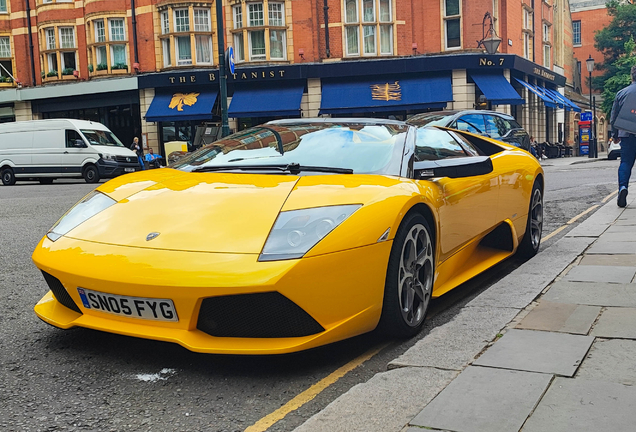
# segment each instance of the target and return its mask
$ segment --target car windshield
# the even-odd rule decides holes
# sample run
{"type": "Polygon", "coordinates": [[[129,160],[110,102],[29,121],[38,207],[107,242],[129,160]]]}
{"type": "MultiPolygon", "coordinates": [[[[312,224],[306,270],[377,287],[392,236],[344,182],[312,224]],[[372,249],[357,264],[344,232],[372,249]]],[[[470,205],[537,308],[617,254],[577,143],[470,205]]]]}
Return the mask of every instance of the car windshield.
{"type": "Polygon", "coordinates": [[[123,145],[113,133],[109,131],[97,130],[81,130],[82,133],[91,145],[114,146],[123,147],[123,145]]]}
{"type": "Polygon", "coordinates": [[[430,125],[431,126],[447,126],[455,114],[428,113],[426,114],[421,114],[410,119],[408,122],[415,125],[420,126],[430,125]]]}
{"type": "Polygon", "coordinates": [[[314,171],[333,172],[345,171],[360,174],[378,174],[399,175],[405,137],[409,126],[397,124],[314,123],[288,125],[267,124],[242,131],[210,144],[181,159],[170,167],[186,171],[217,171],[237,169],[245,171],[261,169],[273,166],[283,167],[293,165],[296,171],[303,172],[303,167],[322,168],[314,171]]]}

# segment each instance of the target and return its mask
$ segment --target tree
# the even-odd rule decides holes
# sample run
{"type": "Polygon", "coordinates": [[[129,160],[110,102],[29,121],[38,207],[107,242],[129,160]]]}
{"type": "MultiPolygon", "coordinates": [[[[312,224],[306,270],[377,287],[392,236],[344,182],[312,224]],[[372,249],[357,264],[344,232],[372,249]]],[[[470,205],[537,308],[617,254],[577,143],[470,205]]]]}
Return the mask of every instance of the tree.
{"type": "Polygon", "coordinates": [[[608,115],[610,114],[615,96],[617,92],[631,83],[631,68],[636,65],[636,43],[633,37],[629,37],[631,38],[625,42],[623,47],[624,53],[612,63],[612,67],[614,74],[606,80],[603,86],[603,97],[602,110],[608,115]]]}
{"type": "Polygon", "coordinates": [[[612,17],[610,24],[595,34],[595,48],[604,55],[604,61],[597,64],[596,69],[603,71],[603,75],[593,78],[593,88],[603,89],[603,103],[602,108],[605,113],[609,115],[616,91],[629,84],[630,80],[629,67],[625,76],[625,70],[629,58],[634,56],[634,49],[630,42],[633,44],[633,36],[636,32],[636,4],[617,0],[611,0],[606,3],[608,15],[612,17]]]}

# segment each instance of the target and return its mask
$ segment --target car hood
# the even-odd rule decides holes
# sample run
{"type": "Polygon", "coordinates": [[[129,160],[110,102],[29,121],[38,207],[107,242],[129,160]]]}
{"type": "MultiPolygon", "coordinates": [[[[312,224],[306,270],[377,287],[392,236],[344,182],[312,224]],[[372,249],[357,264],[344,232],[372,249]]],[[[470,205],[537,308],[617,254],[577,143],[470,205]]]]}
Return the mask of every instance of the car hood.
{"type": "MultiPolygon", "coordinates": [[[[410,181],[393,177],[372,175],[315,175],[309,176],[215,173],[185,173],[170,169],[158,169],[117,177],[97,189],[118,202],[70,231],[65,236],[82,240],[123,246],[184,251],[259,254],[280,212],[305,208],[351,204],[372,204],[395,195],[397,189],[404,191],[410,181]],[[154,239],[146,240],[150,233],[160,233],[154,239]]],[[[354,247],[373,243],[392,222],[394,215],[386,211],[372,217],[368,213],[374,210],[365,206],[357,212],[370,220],[380,220],[381,232],[370,231],[367,224],[342,227],[351,234],[354,247]]],[[[409,195],[416,192],[408,190],[409,195]]]]}
{"type": "Polygon", "coordinates": [[[117,146],[92,145],[92,147],[100,153],[121,156],[134,157],[136,162],[137,154],[129,148],[117,146]]]}

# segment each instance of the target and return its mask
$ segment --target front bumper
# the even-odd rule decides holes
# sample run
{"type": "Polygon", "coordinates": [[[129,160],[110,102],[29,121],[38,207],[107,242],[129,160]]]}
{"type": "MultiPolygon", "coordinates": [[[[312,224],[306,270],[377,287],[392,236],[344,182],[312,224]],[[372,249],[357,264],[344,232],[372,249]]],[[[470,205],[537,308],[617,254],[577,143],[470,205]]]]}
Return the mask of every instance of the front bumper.
{"type": "Polygon", "coordinates": [[[191,351],[230,354],[277,354],[298,351],[334,342],[373,330],[380,319],[386,273],[391,241],[316,257],[285,261],[257,262],[257,254],[230,254],[189,252],[133,248],[95,243],[62,237],[54,243],[45,237],[36,248],[33,259],[37,267],[58,279],[79,309],[79,314],[59,302],[50,290],[35,307],[35,312],[42,320],[59,328],[84,327],[125,335],[178,343],[191,351]],[[316,321],[324,330],[317,333],[298,337],[233,337],[213,336],[201,330],[199,318],[205,299],[264,293],[279,293],[316,321]],[[178,322],[152,321],[115,315],[84,307],[77,291],[78,287],[111,294],[138,297],[172,299],[179,318],[178,322]]]}
{"type": "Polygon", "coordinates": [[[99,174],[101,178],[113,178],[118,176],[124,174],[141,170],[138,160],[135,157],[133,162],[127,162],[107,161],[103,159],[99,159],[96,164],[98,169],[99,174]]]}

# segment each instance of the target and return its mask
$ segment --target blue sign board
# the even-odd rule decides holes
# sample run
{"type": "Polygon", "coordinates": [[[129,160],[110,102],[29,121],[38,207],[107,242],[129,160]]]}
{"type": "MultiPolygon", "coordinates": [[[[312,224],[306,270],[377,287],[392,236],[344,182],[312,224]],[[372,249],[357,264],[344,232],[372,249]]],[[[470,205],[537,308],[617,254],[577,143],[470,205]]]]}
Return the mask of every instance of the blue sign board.
{"type": "Polygon", "coordinates": [[[580,116],[580,121],[584,122],[585,121],[592,121],[592,113],[590,112],[582,112],[580,116]]]}
{"type": "Polygon", "coordinates": [[[230,73],[233,74],[235,73],[235,65],[234,52],[233,47],[229,46],[227,50],[226,55],[227,61],[227,65],[230,73]]]}

